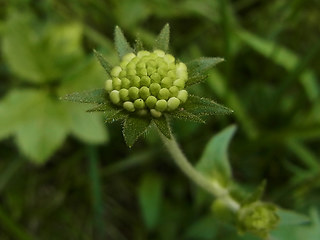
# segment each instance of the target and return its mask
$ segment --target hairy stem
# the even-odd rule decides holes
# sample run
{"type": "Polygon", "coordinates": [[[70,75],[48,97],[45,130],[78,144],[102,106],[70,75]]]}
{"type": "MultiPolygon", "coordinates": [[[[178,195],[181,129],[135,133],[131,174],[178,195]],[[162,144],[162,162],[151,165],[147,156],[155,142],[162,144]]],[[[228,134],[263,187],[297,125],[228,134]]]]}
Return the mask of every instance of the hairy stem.
{"type": "Polygon", "coordinates": [[[160,133],[162,139],[169,152],[178,166],[189,178],[199,186],[214,196],[218,198],[223,199],[225,204],[234,212],[239,211],[240,205],[237,201],[233,199],[228,190],[216,181],[210,180],[197,171],[189,162],[179,147],[177,142],[172,135],[170,140],[160,133]]]}

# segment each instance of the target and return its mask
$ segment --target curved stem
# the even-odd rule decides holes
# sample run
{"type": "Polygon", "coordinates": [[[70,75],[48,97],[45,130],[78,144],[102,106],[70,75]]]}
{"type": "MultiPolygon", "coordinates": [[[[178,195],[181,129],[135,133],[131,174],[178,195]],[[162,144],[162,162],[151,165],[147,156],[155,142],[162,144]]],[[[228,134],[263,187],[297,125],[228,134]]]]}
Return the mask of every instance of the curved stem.
{"type": "Polygon", "coordinates": [[[160,133],[162,139],[169,152],[172,156],[175,162],[184,173],[194,182],[199,186],[214,196],[223,199],[224,203],[234,212],[239,211],[240,205],[237,201],[233,199],[228,190],[216,181],[211,181],[196,170],[189,162],[179,147],[177,142],[172,135],[170,140],[160,133]]]}

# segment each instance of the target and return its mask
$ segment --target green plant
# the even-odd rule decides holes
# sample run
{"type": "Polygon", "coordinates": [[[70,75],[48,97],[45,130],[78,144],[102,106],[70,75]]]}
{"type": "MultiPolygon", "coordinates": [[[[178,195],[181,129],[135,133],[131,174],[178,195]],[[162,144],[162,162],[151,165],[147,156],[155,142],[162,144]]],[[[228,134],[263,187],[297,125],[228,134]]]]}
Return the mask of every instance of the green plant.
{"type": "MultiPolygon", "coordinates": [[[[79,92],[66,95],[61,99],[69,101],[95,104],[99,104],[93,108],[89,109],[88,112],[103,111],[106,116],[106,122],[123,121],[123,136],[128,146],[132,147],[135,141],[152,126],[157,129],[166,147],[181,170],[194,182],[209,193],[216,197],[213,208],[220,215],[236,225],[240,232],[250,232],[263,238],[267,238],[270,230],[274,229],[278,222],[277,207],[273,204],[262,202],[261,197],[264,190],[265,183],[248,197],[242,199],[234,196],[230,188],[232,184],[231,171],[226,158],[215,160],[210,160],[210,151],[216,147],[208,149],[209,153],[198,163],[197,169],[192,166],[182,152],[170,130],[170,119],[175,118],[204,123],[203,116],[218,114],[231,114],[231,110],[209,99],[189,95],[185,87],[198,83],[206,78],[206,71],[224,59],[218,58],[200,58],[185,64],[176,60],[173,56],[167,53],[169,46],[169,25],[166,24],[155,41],[153,52],[144,50],[141,42],[137,40],[134,49],[128,43],[119,27],[115,27],[115,45],[121,61],[118,66],[112,67],[101,54],[95,51],[96,56],[110,78],[106,80],[105,89],[98,89],[85,92],[79,92]]],[[[232,127],[221,138],[228,142],[236,128],[232,127]]],[[[219,151],[224,149],[215,149],[219,151]]]]}

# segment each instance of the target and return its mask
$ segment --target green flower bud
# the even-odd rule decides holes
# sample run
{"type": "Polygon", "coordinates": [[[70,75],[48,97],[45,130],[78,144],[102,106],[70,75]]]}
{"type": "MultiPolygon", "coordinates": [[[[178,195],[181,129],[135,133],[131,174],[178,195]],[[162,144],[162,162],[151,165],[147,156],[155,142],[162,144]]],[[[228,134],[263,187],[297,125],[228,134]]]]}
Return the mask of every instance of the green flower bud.
{"type": "Polygon", "coordinates": [[[129,77],[131,81],[131,85],[139,88],[140,86],[140,80],[141,82],[140,77],[136,76],[129,76],[129,77]]]}
{"type": "Polygon", "coordinates": [[[122,61],[130,62],[132,59],[136,57],[137,56],[133,53],[130,53],[126,54],[124,57],[123,55],[122,61]]]}
{"type": "Polygon", "coordinates": [[[128,89],[121,89],[119,92],[120,99],[123,101],[128,101],[129,99],[129,93],[128,89]]]}
{"type": "Polygon", "coordinates": [[[119,78],[127,77],[126,76],[127,74],[126,70],[122,70],[119,74],[119,78]]]}
{"type": "Polygon", "coordinates": [[[152,95],[157,96],[161,88],[160,84],[156,83],[152,83],[150,86],[150,91],[152,95]]]}
{"type": "Polygon", "coordinates": [[[130,87],[131,83],[131,81],[127,78],[121,78],[121,87],[124,88],[128,89],[130,87]]]}
{"type": "Polygon", "coordinates": [[[161,50],[154,50],[154,52],[156,55],[160,57],[164,57],[165,56],[165,52],[164,52],[161,50]]]}
{"type": "Polygon", "coordinates": [[[176,110],[180,104],[180,100],[179,99],[175,97],[171,97],[168,101],[168,110],[171,111],[176,110]]]}
{"type": "Polygon", "coordinates": [[[261,202],[257,201],[248,205],[242,206],[237,215],[237,226],[241,232],[250,232],[259,236],[263,238],[267,237],[270,230],[274,229],[277,225],[279,221],[279,218],[276,212],[277,208],[271,204],[261,202]]]}
{"type": "Polygon", "coordinates": [[[167,88],[164,88],[160,89],[160,90],[158,94],[158,99],[163,99],[167,100],[169,97],[170,93],[168,89],[167,88]]]}
{"type": "Polygon", "coordinates": [[[146,103],[147,107],[151,109],[155,107],[157,100],[158,99],[154,96],[150,96],[146,99],[146,103]]]}
{"type": "Polygon", "coordinates": [[[140,82],[141,86],[145,86],[149,87],[151,82],[150,78],[148,76],[145,76],[141,77],[141,78],[140,82]]]}
{"type": "Polygon", "coordinates": [[[111,92],[113,89],[113,84],[111,79],[107,79],[109,80],[106,80],[105,84],[105,88],[107,92],[111,92]]]}
{"type": "Polygon", "coordinates": [[[111,73],[110,73],[112,77],[118,77],[120,73],[122,70],[123,69],[119,66],[114,67],[111,71],[111,73]]]}
{"type": "Polygon", "coordinates": [[[136,109],[143,109],[145,107],[145,103],[143,99],[137,99],[134,101],[134,105],[136,109]]]}
{"type": "Polygon", "coordinates": [[[144,86],[145,87],[140,88],[139,93],[140,97],[145,100],[146,99],[150,96],[150,92],[149,88],[144,86]]]}
{"type": "Polygon", "coordinates": [[[130,112],[134,112],[135,110],[134,104],[130,101],[127,101],[123,103],[123,108],[128,111],[130,112]]]}
{"type": "Polygon", "coordinates": [[[129,97],[133,100],[137,100],[135,99],[139,98],[139,89],[136,87],[130,87],[128,91],[129,97]]]}
{"type": "Polygon", "coordinates": [[[172,79],[169,77],[164,77],[161,81],[161,86],[164,88],[170,88],[172,85],[172,79]]]}
{"type": "Polygon", "coordinates": [[[162,113],[154,109],[151,109],[150,112],[153,117],[157,118],[161,117],[162,113]]]}
{"type": "Polygon", "coordinates": [[[161,50],[156,50],[151,53],[147,51],[139,51],[136,55],[133,53],[126,54],[122,59],[119,65],[113,68],[111,72],[112,78],[106,81],[105,86],[106,91],[109,92],[110,100],[116,105],[121,106],[129,112],[134,112],[142,116],[149,114],[153,117],[160,117],[164,111],[173,111],[177,109],[181,103],[187,102],[188,92],[184,89],[187,78],[187,66],[183,63],[175,63],[175,59],[172,55],[168,54],[161,50]]]}
{"type": "Polygon", "coordinates": [[[113,89],[118,90],[122,89],[121,88],[121,85],[122,83],[120,79],[118,78],[114,78],[113,77],[112,82],[113,89]]]}
{"type": "Polygon", "coordinates": [[[167,108],[167,101],[163,99],[159,100],[156,102],[156,106],[155,109],[161,112],[165,111],[167,108]]]}
{"type": "Polygon", "coordinates": [[[111,102],[115,104],[118,104],[120,101],[119,91],[115,90],[111,91],[109,95],[110,97],[111,102]]]}
{"type": "Polygon", "coordinates": [[[180,89],[184,89],[185,85],[185,80],[181,79],[176,79],[173,83],[173,85],[178,87],[180,89]]]}
{"type": "Polygon", "coordinates": [[[156,83],[160,83],[161,79],[161,77],[159,73],[156,72],[152,74],[151,77],[150,76],[152,82],[156,83]]]}
{"type": "Polygon", "coordinates": [[[188,97],[188,92],[185,90],[180,90],[178,93],[177,98],[183,103],[185,103],[188,97]]]}
{"type": "Polygon", "coordinates": [[[170,95],[176,97],[178,96],[179,91],[178,87],[174,86],[173,86],[169,88],[170,95]]]}
{"type": "Polygon", "coordinates": [[[140,59],[141,57],[150,55],[150,52],[148,51],[139,51],[137,55],[140,59]]]}

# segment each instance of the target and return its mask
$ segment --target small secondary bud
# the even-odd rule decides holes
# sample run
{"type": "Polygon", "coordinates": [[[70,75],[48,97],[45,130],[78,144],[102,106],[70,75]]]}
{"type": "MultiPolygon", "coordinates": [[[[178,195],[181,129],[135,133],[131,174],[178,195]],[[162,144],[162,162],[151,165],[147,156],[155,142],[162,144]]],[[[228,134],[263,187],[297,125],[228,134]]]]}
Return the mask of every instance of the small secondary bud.
{"type": "Polygon", "coordinates": [[[150,78],[147,76],[143,76],[142,78],[141,76],[140,82],[141,86],[145,86],[149,87],[151,82],[150,78]]]}
{"type": "Polygon", "coordinates": [[[122,70],[123,69],[119,66],[114,67],[111,71],[111,73],[110,73],[112,77],[118,77],[120,73],[122,70]]]}
{"type": "Polygon", "coordinates": [[[129,93],[127,92],[130,92],[126,89],[121,89],[119,92],[120,99],[123,101],[128,101],[129,99],[129,93]]]}
{"type": "Polygon", "coordinates": [[[127,78],[123,77],[125,78],[121,78],[121,87],[124,88],[128,89],[130,87],[131,83],[131,81],[127,78]]]}
{"type": "Polygon", "coordinates": [[[152,95],[157,96],[161,88],[160,84],[156,83],[152,83],[150,86],[150,91],[152,95]]]}
{"type": "Polygon", "coordinates": [[[164,88],[160,89],[160,90],[158,94],[158,99],[163,99],[167,100],[168,99],[170,94],[168,89],[167,88],[164,88]]]}
{"type": "Polygon", "coordinates": [[[162,113],[154,109],[151,109],[150,112],[153,117],[157,118],[161,117],[162,113]]]}
{"type": "Polygon", "coordinates": [[[120,79],[116,77],[117,78],[113,78],[112,81],[112,83],[113,89],[118,90],[122,89],[121,88],[121,80],[120,79]]]}
{"type": "Polygon", "coordinates": [[[155,107],[157,100],[157,98],[153,96],[149,96],[146,100],[146,103],[147,107],[151,109],[155,107]]]}

